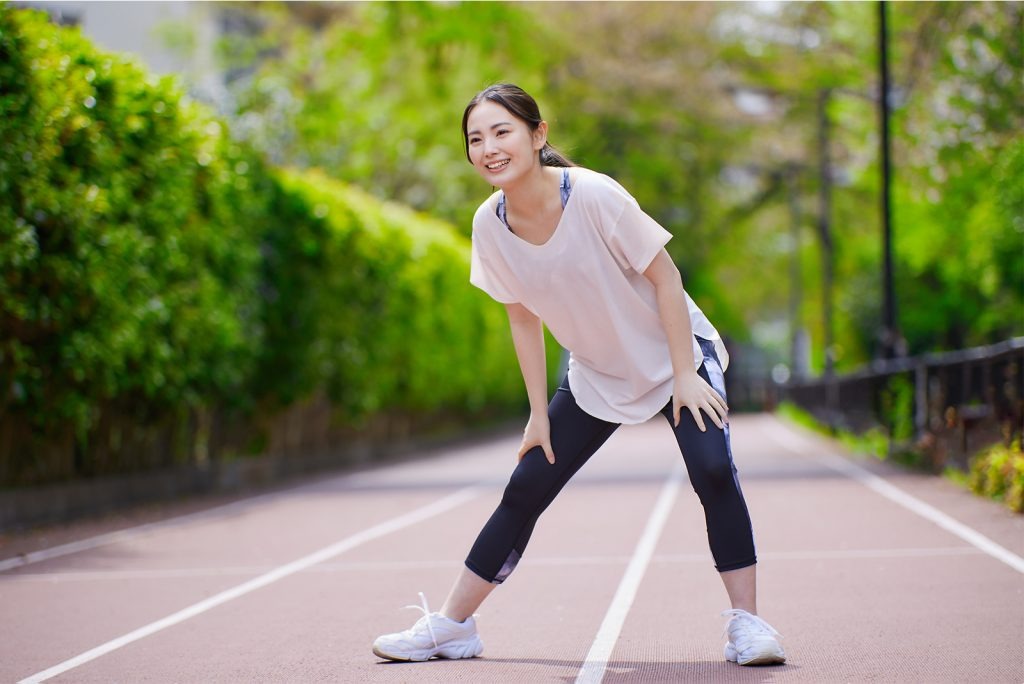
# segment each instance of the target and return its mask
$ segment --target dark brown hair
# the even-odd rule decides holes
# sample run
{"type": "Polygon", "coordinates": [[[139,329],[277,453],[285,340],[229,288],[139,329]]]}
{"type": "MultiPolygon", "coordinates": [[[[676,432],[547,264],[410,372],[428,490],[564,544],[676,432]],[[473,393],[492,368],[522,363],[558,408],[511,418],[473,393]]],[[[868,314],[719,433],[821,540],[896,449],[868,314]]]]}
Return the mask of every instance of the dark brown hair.
{"type": "MultiPolygon", "coordinates": [[[[466,156],[469,161],[468,118],[473,109],[485,100],[501,105],[515,117],[526,123],[531,131],[535,131],[542,120],[538,106],[533,97],[517,86],[509,83],[499,83],[486,88],[473,97],[464,111],[462,126],[466,156]]],[[[546,142],[544,146],[539,152],[541,165],[557,167],[572,167],[576,165],[546,142]]]]}

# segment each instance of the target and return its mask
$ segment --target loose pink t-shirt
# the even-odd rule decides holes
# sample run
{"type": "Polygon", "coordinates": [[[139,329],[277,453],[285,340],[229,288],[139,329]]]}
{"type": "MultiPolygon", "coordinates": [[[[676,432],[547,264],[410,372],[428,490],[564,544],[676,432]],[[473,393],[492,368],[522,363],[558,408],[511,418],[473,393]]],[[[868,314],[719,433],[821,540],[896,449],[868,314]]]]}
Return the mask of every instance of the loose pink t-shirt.
{"type": "MultiPolygon", "coordinates": [[[[642,211],[635,199],[613,179],[597,172],[575,168],[572,191],[556,229],[547,242],[537,246],[518,237],[505,226],[494,212],[499,192],[483,203],[473,218],[471,282],[500,303],[520,303],[543,321],[556,340],[570,352],[569,385],[578,405],[588,414],[610,422],[630,424],[645,422],[664,407],[671,397],[673,376],[667,337],[661,324],[654,285],[642,274],[672,235],[642,211]]],[[[687,293],[686,299],[694,335],[713,341],[724,370],[729,358],[717,331],[687,293]]],[[[704,358],[695,338],[691,341],[697,368],[704,358]]]]}

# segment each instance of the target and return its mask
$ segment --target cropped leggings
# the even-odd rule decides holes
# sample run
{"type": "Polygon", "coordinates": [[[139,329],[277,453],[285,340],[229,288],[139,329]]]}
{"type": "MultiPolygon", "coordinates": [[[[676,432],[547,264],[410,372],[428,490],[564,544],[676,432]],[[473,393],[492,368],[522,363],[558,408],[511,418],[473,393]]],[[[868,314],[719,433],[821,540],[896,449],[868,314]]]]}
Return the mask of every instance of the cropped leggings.
{"type": "MultiPolygon", "coordinates": [[[[620,425],[589,416],[577,404],[565,380],[549,404],[550,436],[556,462],[550,465],[539,446],[528,451],[513,472],[500,503],[478,536],[465,562],[469,569],[488,582],[500,584],[511,574],[524,552],[539,517],[566,484],[620,425]]],[[[740,569],[756,563],[751,523],[732,458],[727,424],[723,431],[705,416],[706,432],[701,432],[688,409],[682,407],[679,427],[672,427],[686,466],[690,481],[703,506],[710,547],[718,572],[740,569]]],[[[723,373],[712,342],[697,337],[705,358],[697,373],[724,397],[725,393],[723,373]]],[[[672,426],[672,405],[670,401],[660,412],[672,426]]]]}

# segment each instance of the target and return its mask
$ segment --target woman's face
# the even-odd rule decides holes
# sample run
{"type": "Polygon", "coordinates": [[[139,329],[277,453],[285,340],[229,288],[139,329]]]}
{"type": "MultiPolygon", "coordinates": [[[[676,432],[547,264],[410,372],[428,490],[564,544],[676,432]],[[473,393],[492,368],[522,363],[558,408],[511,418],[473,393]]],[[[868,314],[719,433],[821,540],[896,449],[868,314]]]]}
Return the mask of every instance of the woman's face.
{"type": "Polygon", "coordinates": [[[501,105],[486,99],[472,110],[467,120],[467,138],[470,161],[479,174],[493,186],[503,187],[517,180],[540,164],[538,152],[546,142],[546,122],[541,122],[536,130],[531,131],[527,123],[517,118],[501,105]]]}

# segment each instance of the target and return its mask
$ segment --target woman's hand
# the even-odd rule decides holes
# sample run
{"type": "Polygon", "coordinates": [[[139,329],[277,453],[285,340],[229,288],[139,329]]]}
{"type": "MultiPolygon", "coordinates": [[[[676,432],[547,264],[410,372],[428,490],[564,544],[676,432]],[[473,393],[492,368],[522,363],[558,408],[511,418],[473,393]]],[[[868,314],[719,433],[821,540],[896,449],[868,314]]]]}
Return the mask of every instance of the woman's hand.
{"type": "Polygon", "coordinates": [[[555,458],[550,441],[550,426],[548,417],[546,413],[541,415],[532,414],[524,430],[524,436],[516,458],[520,462],[529,450],[537,446],[541,446],[549,463],[554,464],[555,458]]]}
{"type": "Polygon", "coordinates": [[[675,375],[673,389],[673,409],[674,425],[678,427],[680,420],[680,411],[683,406],[687,407],[691,413],[697,425],[702,432],[706,431],[706,426],[700,413],[702,409],[719,428],[723,428],[727,418],[728,407],[723,399],[697,372],[693,371],[675,375]]]}

